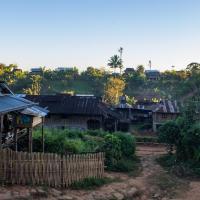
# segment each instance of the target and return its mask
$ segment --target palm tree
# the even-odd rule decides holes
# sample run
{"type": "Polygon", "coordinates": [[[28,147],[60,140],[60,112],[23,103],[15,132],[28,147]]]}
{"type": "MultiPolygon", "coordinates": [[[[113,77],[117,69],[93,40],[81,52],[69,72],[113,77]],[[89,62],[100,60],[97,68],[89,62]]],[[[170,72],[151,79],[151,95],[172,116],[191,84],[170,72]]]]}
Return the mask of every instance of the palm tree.
{"type": "Polygon", "coordinates": [[[112,56],[108,62],[108,66],[111,66],[109,67],[114,68],[114,72],[117,68],[119,68],[121,72],[122,66],[122,62],[121,58],[117,55],[113,55],[115,56],[112,56]]]}

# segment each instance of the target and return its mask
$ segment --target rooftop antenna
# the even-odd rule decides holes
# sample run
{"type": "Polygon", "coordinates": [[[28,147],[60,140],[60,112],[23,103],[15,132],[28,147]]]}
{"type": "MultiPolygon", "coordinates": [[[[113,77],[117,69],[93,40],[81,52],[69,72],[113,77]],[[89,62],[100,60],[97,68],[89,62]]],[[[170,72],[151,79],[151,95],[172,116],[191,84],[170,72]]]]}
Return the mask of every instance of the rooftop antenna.
{"type": "Polygon", "coordinates": [[[152,66],[151,60],[149,60],[149,63],[150,71],[152,66]]]}

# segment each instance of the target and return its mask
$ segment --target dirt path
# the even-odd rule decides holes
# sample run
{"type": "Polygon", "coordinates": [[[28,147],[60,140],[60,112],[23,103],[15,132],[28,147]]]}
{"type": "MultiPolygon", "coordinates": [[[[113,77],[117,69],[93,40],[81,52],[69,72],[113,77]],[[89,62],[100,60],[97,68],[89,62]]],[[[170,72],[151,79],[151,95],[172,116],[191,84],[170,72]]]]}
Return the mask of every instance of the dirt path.
{"type": "Polygon", "coordinates": [[[189,185],[189,187],[190,189],[186,192],[184,196],[181,197],[183,198],[175,199],[176,200],[200,200],[200,182],[198,181],[191,181],[189,185]]]}
{"type": "Polygon", "coordinates": [[[151,198],[154,199],[161,199],[166,200],[170,199],[177,200],[200,200],[200,181],[190,181],[189,184],[186,180],[182,180],[172,176],[168,175],[169,174],[164,171],[164,169],[159,166],[155,161],[156,157],[160,156],[161,154],[166,153],[165,148],[161,147],[155,147],[141,146],[137,148],[137,152],[138,156],[140,156],[143,168],[142,176],[136,178],[136,183],[142,182],[142,184],[147,190],[143,193],[145,194],[146,192],[146,196],[143,198],[147,200],[151,198]],[[163,185],[161,184],[166,184],[166,187],[170,187],[166,190],[159,187],[163,185]],[[168,180],[171,185],[167,185],[168,180]],[[176,186],[176,189],[173,188],[173,184],[175,188],[176,186]],[[161,182],[159,181],[163,181],[163,183],[161,182]]]}
{"type": "Polygon", "coordinates": [[[95,190],[90,191],[78,190],[67,190],[47,189],[39,187],[35,188],[19,186],[5,187],[7,188],[0,187],[0,200],[22,199],[27,200],[33,199],[68,200],[167,200],[171,199],[176,200],[200,200],[200,182],[192,182],[189,184],[184,183],[177,178],[170,175],[161,167],[157,163],[155,160],[156,158],[165,153],[165,148],[161,146],[137,146],[137,154],[140,158],[142,167],[142,171],[135,177],[129,174],[119,173],[107,173],[106,176],[110,177],[115,179],[117,181],[103,186],[95,190]]]}

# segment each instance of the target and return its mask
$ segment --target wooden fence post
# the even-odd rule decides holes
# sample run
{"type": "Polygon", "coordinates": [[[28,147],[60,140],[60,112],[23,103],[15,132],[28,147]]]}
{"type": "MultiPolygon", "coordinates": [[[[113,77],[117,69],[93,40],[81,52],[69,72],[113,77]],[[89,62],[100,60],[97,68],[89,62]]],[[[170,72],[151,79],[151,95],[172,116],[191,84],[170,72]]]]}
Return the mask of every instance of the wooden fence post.
{"type": "Polygon", "coordinates": [[[15,150],[17,153],[18,149],[18,141],[17,128],[14,128],[14,132],[15,140],[15,150]]]}
{"type": "Polygon", "coordinates": [[[44,154],[44,117],[42,117],[42,150],[44,154]]]}
{"type": "Polygon", "coordinates": [[[3,147],[2,146],[2,142],[3,128],[3,115],[0,115],[0,149],[1,151],[3,147]]]}
{"type": "Polygon", "coordinates": [[[28,128],[29,142],[29,153],[32,153],[32,128],[28,128]]]}

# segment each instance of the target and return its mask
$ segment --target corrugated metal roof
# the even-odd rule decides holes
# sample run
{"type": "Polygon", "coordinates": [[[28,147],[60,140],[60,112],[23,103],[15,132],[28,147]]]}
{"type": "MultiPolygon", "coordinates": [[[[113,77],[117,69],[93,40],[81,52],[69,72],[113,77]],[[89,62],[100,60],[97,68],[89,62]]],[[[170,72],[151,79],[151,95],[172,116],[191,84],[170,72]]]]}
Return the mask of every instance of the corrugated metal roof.
{"type": "Polygon", "coordinates": [[[27,108],[21,111],[22,114],[34,116],[40,117],[44,117],[48,114],[48,110],[42,108],[38,106],[33,106],[28,108],[27,108]]]}
{"type": "Polygon", "coordinates": [[[5,96],[0,96],[0,114],[4,114],[5,113],[14,111],[26,108],[34,105],[35,103],[25,99],[17,97],[13,95],[3,95],[5,96]]]}
{"type": "Polygon", "coordinates": [[[177,104],[177,101],[166,100],[162,100],[158,105],[153,112],[168,113],[178,113],[180,112],[179,108],[177,104]]]}

